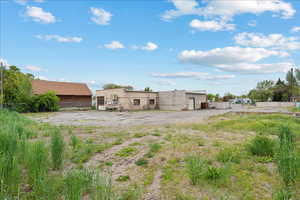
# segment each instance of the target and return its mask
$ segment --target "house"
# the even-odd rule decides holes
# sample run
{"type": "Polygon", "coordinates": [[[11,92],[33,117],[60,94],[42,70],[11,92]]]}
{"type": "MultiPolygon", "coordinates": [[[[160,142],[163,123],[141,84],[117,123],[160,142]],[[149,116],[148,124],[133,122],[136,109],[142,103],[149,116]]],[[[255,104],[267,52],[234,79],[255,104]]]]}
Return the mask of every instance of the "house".
{"type": "Polygon", "coordinates": [[[159,108],[162,110],[195,110],[204,109],[208,108],[208,101],[206,91],[194,91],[178,90],[175,90],[171,91],[167,91],[159,92],[159,108]]]}
{"type": "Polygon", "coordinates": [[[98,110],[147,110],[151,109],[170,110],[190,110],[203,109],[208,107],[207,98],[206,92],[202,91],[191,91],[179,90],[160,92],[156,92],[138,91],[128,90],[124,88],[117,88],[115,89],[111,89],[97,90],[96,93],[97,100],[96,102],[98,110]]]}
{"type": "Polygon", "coordinates": [[[83,83],[63,82],[50,81],[40,80],[32,80],[32,88],[33,94],[43,94],[52,91],[59,97],[60,101],[60,107],[64,108],[69,107],[90,107],[92,102],[92,94],[90,90],[87,85],[83,83]]]}
{"type": "Polygon", "coordinates": [[[125,88],[116,88],[114,89],[96,90],[96,94],[97,100],[96,99],[97,109],[100,110],[139,110],[158,109],[158,93],[156,92],[137,91],[129,90],[125,88]]]}

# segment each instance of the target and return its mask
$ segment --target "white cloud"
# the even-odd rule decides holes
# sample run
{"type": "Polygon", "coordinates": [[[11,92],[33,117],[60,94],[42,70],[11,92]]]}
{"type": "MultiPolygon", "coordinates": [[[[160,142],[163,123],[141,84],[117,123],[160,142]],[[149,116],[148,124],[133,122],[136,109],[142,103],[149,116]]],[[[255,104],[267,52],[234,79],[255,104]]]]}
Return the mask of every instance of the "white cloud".
{"type": "MultiPolygon", "coordinates": [[[[16,0],[14,1],[22,5],[24,5],[31,0],[16,0]]],[[[32,0],[34,2],[38,3],[42,3],[45,1],[43,0],[32,0]]]]}
{"type": "Polygon", "coordinates": [[[291,31],[293,33],[299,32],[300,30],[300,26],[296,26],[292,28],[291,31]]]}
{"type": "Polygon", "coordinates": [[[50,23],[55,23],[56,21],[56,20],[55,16],[52,15],[52,13],[44,11],[42,8],[33,6],[27,6],[26,9],[25,15],[32,18],[33,21],[47,24],[50,23]]]}
{"type": "Polygon", "coordinates": [[[234,75],[210,75],[209,73],[203,72],[178,72],[174,73],[154,73],[153,75],[154,77],[167,78],[194,78],[200,80],[220,80],[231,79],[235,77],[234,75]]]}
{"type": "Polygon", "coordinates": [[[33,72],[39,72],[46,71],[46,70],[40,67],[31,65],[29,65],[24,68],[26,69],[33,72]]]}
{"type": "Polygon", "coordinates": [[[289,56],[289,54],[285,52],[263,49],[265,48],[254,48],[246,47],[248,48],[236,47],[226,47],[224,48],[218,48],[207,51],[186,50],[181,52],[178,57],[181,62],[193,64],[201,66],[207,66],[224,71],[240,72],[245,73],[267,73],[286,72],[286,70],[290,68],[291,64],[289,63],[284,63],[264,64],[256,63],[263,59],[268,58],[273,56],[284,57],[289,56]]]}
{"type": "Polygon", "coordinates": [[[235,25],[233,24],[229,24],[224,21],[219,21],[221,22],[215,21],[201,21],[197,19],[195,19],[191,21],[190,24],[191,27],[200,31],[218,31],[233,30],[235,29],[235,25]]]}
{"type": "Polygon", "coordinates": [[[141,49],[151,51],[156,50],[158,47],[158,45],[152,42],[148,42],[146,45],[141,47],[141,49]]]}
{"type": "Polygon", "coordinates": [[[57,35],[36,35],[36,38],[40,39],[49,40],[54,40],[58,42],[69,43],[80,43],[83,39],[80,37],[65,37],[57,35]]]}
{"type": "Polygon", "coordinates": [[[111,43],[107,44],[104,45],[105,48],[116,50],[114,49],[120,49],[125,48],[123,44],[121,42],[117,41],[112,41],[111,43]]]}
{"type": "Polygon", "coordinates": [[[253,74],[275,73],[285,73],[291,69],[294,65],[291,63],[285,62],[283,63],[275,63],[267,64],[249,63],[245,63],[229,64],[231,65],[225,64],[220,64],[216,67],[225,71],[231,71],[244,73],[253,74]]]}
{"type": "Polygon", "coordinates": [[[177,84],[173,81],[171,80],[161,79],[157,79],[159,80],[154,80],[154,84],[155,83],[160,86],[172,86],[177,84]]]}
{"type": "Polygon", "coordinates": [[[36,76],[37,79],[44,80],[50,80],[46,77],[42,76],[36,76]]]}
{"type": "Polygon", "coordinates": [[[0,58],[0,62],[2,65],[2,66],[6,67],[10,66],[7,61],[8,60],[3,59],[5,58],[0,58]]]}
{"type": "Polygon", "coordinates": [[[273,49],[290,50],[295,50],[300,49],[300,42],[299,38],[293,37],[286,37],[281,34],[273,34],[265,35],[258,33],[250,33],[244,32],[239,34],[234,37],[236,43],[240,45],[246,46],[257,47],[262,47],[266,48],[268,47],[273,49]]]}
{"type": "Polygon", "coordinates": [[[176,9],[166,11],[162,17],[165,20],[169,20],[180,16],[187,15],[197,15],[207,17],[219,17],[225,19],[230,19],[236,15],[245,13],[256,14],[260,14],[266,12],[272,12],[276,14],[282,18],[290,18],[295,15],[295,10],[290,3],[288,3],[282,0],[250,0],[252,1],[238,0],[231,1],[217,0],[203,1],[205,5],[203,7],[199,7],[199,3],[195,0],[170,0],[174,5],[176,9]]]}
{"type": "Polygon", "coordinates": [[[103,10],[105,9],[91,7],[90,9],[90,13],[91,12],[93,16],[90,19],[97,24],[102,25],[108,25],[111,19],[112,15],[110,12],[103,10]]]}
{"type": "Polygon", "coordinates": [[[269,50],[262,48],[244,48],[235,46],[233,47],[218,48],[207,51],[186,50],[182,51],[179,55],[179,60],[186,63],[190,63],[200,65],[208,65],[229,64],[247,62],[256,62],[264,58],[272,56],[277,56],[284,57],[289,55],[288,53],[284,52],[269,50]]]}

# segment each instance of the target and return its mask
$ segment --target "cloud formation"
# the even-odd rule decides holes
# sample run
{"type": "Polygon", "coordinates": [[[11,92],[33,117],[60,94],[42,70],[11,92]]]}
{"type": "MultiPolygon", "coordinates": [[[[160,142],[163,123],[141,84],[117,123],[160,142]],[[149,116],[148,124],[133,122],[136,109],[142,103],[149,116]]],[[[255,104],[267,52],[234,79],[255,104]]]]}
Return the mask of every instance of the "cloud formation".
{"type": "Polygon", "coordinates": [[[220,80],[231,79],[235,77],[234,75],[212,75],[208,73],[204,72],[178,72],[174,73],[156,73],[152,74],[152,76],[162,78],[193,78],[199,80],[220,80]]]}
{"type": "Polygon", "coordinates": [[[53,40],[58,42],[67,43],[80,43],[83,39],[80,37],[66,37],[58,35],[36,35],[36,38],[46,40],[53,40]]]}
{"type": "Polygon", "coordinates": [[[218,48],[207,51],[185,50],[180,53],[178,57],[181,62],[186,63],[193,64],[201,66],[208,66],[216,68],[223,71],[227,71],[247,73],[268,73],[285,72],[292,65],[289,63],[259,64],[257,62],[273,56],[281,57],[285,57],[290,55],[286,52],[282,51],[269,50],[262,48],[253,48],[249,47],[245,48],[235,46],[235,47],[218,48]]]}
{"type": "Polygon", "coordinates": [[[104,45],[105,48],[112,49],[113,50],[125,48],[123,44],[121,42],[117,41],[111,41],[113,42],[104,45]]]}
{"type": "Polygon", "coordinates": [[[215,20],[209,21],[201,21],[197,19],[195,19],[190,22],[190,27],[191,27],[199,31],[222,31],[233,30],[235,29],[235,25],[233,24],[229,24],[224,21],[213,21],[215,20]]]}
{"type": "Polygon", "coordinates": [[[150,51],[156,50],[158,47],[158,45],[152,42],[147,42],[147,44],[146,45],[141,47],[141,49],[145,50],[150,51]]]}
{"type": "Polygon", "coordinates": [[[90,19],[95,23],[99,25],[109,25],[109,23],[112,17],[112,14],[110,12],[103,10],[105,9],[92,7],[90,8],[90,12],[91,12],[93,16],[90,19]]]}
{"type": "Polygon", "coordinates": [[[164,20],[168,20],[185,15],[195,15],[207,17],[217,17],[229,20],[233,18],[236,15],[245,13],[256,14],[260,14],[266,12],[272,12],[278,16],[285,19],[293,17],[296,12],[292,5],[282,0],[262,0],[264,1],[256,0],[247,1],[241,0],[228,1],[220,0],[216,0],[204,1],[205,5],[201,8],[196,0],[169,0],[172,2],[176,9],[169,10],[164,13],[162,17],[164,20]]]}
{"type": "Polygon", "coordinates": [[[24,68],[26,69],[33,72],[39,72],[46,71],[46,70],[40,67],[31,65],[29,65],[24,68]]]}
{"type": "Polygon", "coordinates": [[[300,30],[300,26],[296,26],[292,28],[291,31],[293,33],[299,32],[300,30]]]}
{"type": "Polygon", "coordinates": [[[52,13],[44,11],[42,8],[33,6],[28,6],[26,7],[25,16],[30,17],[33,21],[46,24],[54,23],[56,22],[56,18],[55,17],[52,13]]]}
{"type": "Polygon", "coordinates": [[[300,49],[300,42],[299,38],[295,37],[286,37],[281,34],[273,34],[265,35],[258,33],[252,33],[242,32],[244,33],[240,33],[234,37],[235,42],[240,45],[246,46],[257,47],[269,48],[283,50],[295,50],[300,49]]]}

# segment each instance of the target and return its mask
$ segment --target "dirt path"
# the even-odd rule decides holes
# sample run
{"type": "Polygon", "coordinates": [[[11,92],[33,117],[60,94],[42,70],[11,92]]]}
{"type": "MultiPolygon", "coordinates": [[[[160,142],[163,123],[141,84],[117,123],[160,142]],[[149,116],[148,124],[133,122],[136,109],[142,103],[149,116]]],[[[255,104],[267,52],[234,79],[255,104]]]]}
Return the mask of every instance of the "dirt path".
{"type": "Polygon", "coordinates": [[[148,192],[147,193],[143,199],[146,200],[160,200],[161,198],[161,193],[160,188],[162,172],[161,169],[158,169],[158,171],[156,173],[152,183],[148,188],[148,192]]]}

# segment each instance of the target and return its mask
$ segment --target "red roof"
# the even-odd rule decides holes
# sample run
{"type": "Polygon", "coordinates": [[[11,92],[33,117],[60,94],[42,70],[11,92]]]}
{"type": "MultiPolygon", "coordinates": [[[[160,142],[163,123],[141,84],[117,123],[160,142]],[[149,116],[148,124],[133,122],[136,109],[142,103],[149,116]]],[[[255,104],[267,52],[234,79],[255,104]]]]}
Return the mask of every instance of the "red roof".
{"type": "Polygon", "coordinates": [[[32,80],[32,88],[33,94],[42,94],[52,91],[56,93],[56,95],[65,95],[84,96],[91,96],[92,94],[90,90],[86,84],[84,83],[61,82],[52,81],[38,80],[37,80],[32,80]]]}

